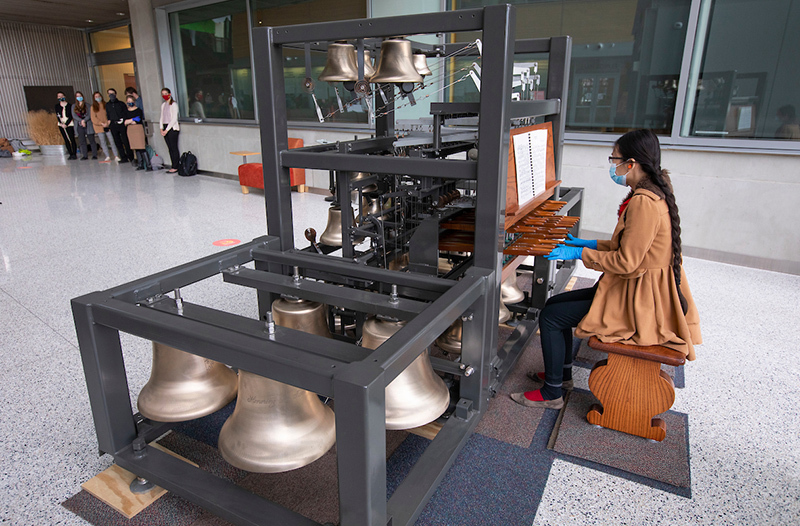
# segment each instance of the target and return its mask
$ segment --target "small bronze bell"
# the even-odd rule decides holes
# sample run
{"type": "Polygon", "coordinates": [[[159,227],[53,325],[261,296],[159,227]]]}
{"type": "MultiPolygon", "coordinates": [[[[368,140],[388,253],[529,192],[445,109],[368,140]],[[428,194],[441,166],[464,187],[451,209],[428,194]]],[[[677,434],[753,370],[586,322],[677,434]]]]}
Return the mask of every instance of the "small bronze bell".
{"type": "MultiPolygon", "coordinates": [[[[342,228],[341,209],[338,205],[333,205],[328,212],[328,221],[325,230],[320,237],[320,242],[329,246],[342,246],[343,240],[342,228]]],[[[354,245],[363,241],[363,237],[357,237],[351,241],[354,245]]],[[[354,216],[353,222],[353,226],[357,226],[356,225],[354,216]]]]}
{"type": "MultiPolygon", "coordinates": [[[[219,437],[219,450],[224,459],[232,465],[251,472],[268,473],[278,473],[303,467],[325,454],[335,442],[335,417],[332,410],[321,402],[318,396],[311,392],[245,371],[239,370],[239,393],[235,410],[222,427],[219,437]]],[[[293,298],[282,298],[273,302],[272,310],[276,324],[330,338],[325,306],[319,303],[293,298]]]]}
{"type": "MultiPolygon", "coordinates": [[[[364,172],[352,172],[351,181],[353,182],[357,182],[367,178],[371,176],[371,174],[364,172]]],[[[362,188],[362,193],[369,192],[374,192],[378,190],[377,184],[374,183],[367,185],[362,188]]],[[[357,189],[356,192],[357,195],[357,189]]]]}
{"type": "Polygon", "coordinates": [[[327,53],[326,65],[318,78],[322,81],[331,82],[352,82],[358,80],[358,70],[355,55],[356,51],[354,46],[345,42],[336,42],[329,45],[327,53]]]}
{"type": "MultiPolygon", "coordinates": [[[[449,392],[443,381],[434,371],[430,362],[429,351],[426,349],[399,375],[385,388],[386,429],[409,429],[427,424],[438,418],[448,408],[450,399],[449,392]]],[[[384,320],[377,318],[370,318],[364,324],[362,346],[374,350],[402,328],[405,322],[384,320]]]]}
{"type": "Polygon", "coordinates": [[[455,354],[461,354],[462,344],[462,339],[463,321],[459,317],[436,341],[436,345],[445,352],[455,354]]]}
{"type": "Polygon", "coordinates": [[[501,284],[500,290],[501,300],[503,304],[514,304],[521,301],[525,298],[523,291],[520,290],[517,285],[517,276],[515,272],[512,272],[501,284]]]}
{"type": "Polygon", "coordinates": [[[423,82],[423,78],[414,66],[411,45],[410,41],[403,39],[387,39],[382,42],[380,56],[375,75],[369,81],[373,83],[418,83],[423,82]]]}
{"type": "Polygon", "coordinates": [[[153,341],[153,364],[150,378],[141,391],[137,401],[138,410],[144,417],[160,422],[176,422],[196,419],[210,414],[224,407],[237,396],[237,380],[235,372],[223,364],[153,341]]]}
{"type": "Polygon", "coordinates": [[[427,64],[427,58],[425,54],[413,54],[413,62],[414,66],[418,73],[424,77],[432,74],[432,73],[427,64]]]}

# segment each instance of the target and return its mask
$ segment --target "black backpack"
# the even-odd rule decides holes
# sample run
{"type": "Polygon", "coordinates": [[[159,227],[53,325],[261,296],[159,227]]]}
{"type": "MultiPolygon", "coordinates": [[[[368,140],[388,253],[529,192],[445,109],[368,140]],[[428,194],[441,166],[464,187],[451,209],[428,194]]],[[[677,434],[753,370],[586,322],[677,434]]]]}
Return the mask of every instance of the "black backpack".
{"type": "Polygon", "coordinates": [[[182,154],[179,160],[178,171],[179,176],[192,176],[197,174],[197,159],[195,155],[190,151],[189,151],[182,154]]]}

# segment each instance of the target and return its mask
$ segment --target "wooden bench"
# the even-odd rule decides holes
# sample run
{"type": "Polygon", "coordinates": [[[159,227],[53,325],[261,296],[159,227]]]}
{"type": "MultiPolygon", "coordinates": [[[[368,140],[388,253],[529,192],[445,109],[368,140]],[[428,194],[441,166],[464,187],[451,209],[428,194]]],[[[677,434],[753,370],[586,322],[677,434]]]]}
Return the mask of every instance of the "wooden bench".
{"type": "Polygon", "coordinates": [[[673,380],[661,369],[661,363],[678,367],[686,362],[683,353],[661,346],[636,346],[617,343],[604,343],[592,335],[588,343],[590,348],[608,353],[608,359],[598,362],[593,368],[588,381],[591,391],[600,401],[602,405],[594,404],[587,414],[587,420],[592,424],[661,442],[666,437],[666,425],[663,420],[653,416],[666,412],[673,404],[675,397],[673,380]]]}

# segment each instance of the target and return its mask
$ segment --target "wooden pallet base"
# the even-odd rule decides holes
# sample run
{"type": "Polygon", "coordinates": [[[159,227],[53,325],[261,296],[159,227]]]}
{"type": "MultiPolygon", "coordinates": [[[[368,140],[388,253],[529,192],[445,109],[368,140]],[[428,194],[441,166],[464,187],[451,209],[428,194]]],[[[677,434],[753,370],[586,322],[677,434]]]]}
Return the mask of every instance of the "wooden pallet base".
{"type": "MultiPolygon", "coordinates": [[[[132,493],[129,487],[136,475],[114,464],[96,476],[82,484],[82,488],[129,519],[136,515],[165,494],[167,490],[157,486],[147,492],[139,494],[132,493]]],[[[151,443],[149,445],[183,460],[195,466],[196,464],[170,451],[156,443],[151,443]]]]}

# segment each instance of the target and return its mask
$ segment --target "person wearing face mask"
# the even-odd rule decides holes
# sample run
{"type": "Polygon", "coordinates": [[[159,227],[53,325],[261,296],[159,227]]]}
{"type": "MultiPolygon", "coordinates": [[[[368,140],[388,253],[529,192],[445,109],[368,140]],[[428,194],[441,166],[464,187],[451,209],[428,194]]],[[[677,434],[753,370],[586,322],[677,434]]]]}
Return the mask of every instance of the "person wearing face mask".
{"type": "Polygon", "coordinates": [[[161,106],[159,125],[161,133],[168,147],[170,156],[171,166],[167,173],[177,173],[180,156],[178,145],[178,136],[180,128],[178,120],[178,107],[171,95],[171,91],[168,88],[164,87],[161,92],[164,101],[161,106]]]}
{"type": "Polygon", "coordinates": [[[206,118],[205,109],[203,104],[204,96],[203,90],[195,90],[194,96],[194,100],[191,105],[190,110],[190,117],[193,117],[205,120],[206,118]]]}
{"type": "Polygon", "coordinates": [[[118,100],[115,88],[111,88],[107,90],[109,100],[106,104],[106,110],[109,121],[108,125],[120,156],[120,163],[134,162],[135,158],[130,146],[128,139],[127,131],[124,122],[128,117],[128,111],[125,102],[118,100]]]}
{"type": "Polygon", "coordinates": [[[57,92],[57,102],[55,106],[55,111],[58,121],[59,130],[65,143],[65,145],[69,155],[68,159],[73,160],[77,159],[77,147],[75,139],[74,124],[72,113],[72,105],[67,102],[66,95],[62,92],[57,92]]]}
{"type": "Polygon", "coordinates": [[[106,105],[100,92],[94,92],[93,96],[94,100],[90,110],[92,124],[95,132],[95,136],[99,139],[100,145],[102,149],[106,154],[105,161],[110,161],[110,153],[112,150],[116,161],[120,161],[119,154],[109,129],[109,123],[106,110],[106,105]]]}
{"type": "Polygon", "coordinates": [[[144,112],[136,106],[135,99],[132,95],[128,95],[126,99],[127,109],[127,115],[123,122],[127,129],[128,140],[132,149],[134,150],[138,159],[138,166],[135,170],[141,170],[145,169],[152,172],[152,168],[146,150],[144,127],[144,112]]]}
{"type": "Polygon", "coordinates": [[[517,402],[528,407],[559,409],[564,406],[562,389],[572,389],[572,328],[580,339],[596,336],[599,340],[640,346],[661,345],[682,352],[690,361],[695,359],[694,346],[702,343],[698,312],[691,295],[682,267],[680,218],[668,172],[661,168],[661,154],[658,138],[651,130],[634,130],[617,139],[610,158],[610,178],[617,184],[631,188],[617,211],[618,221],[611,240],[585,240],[568,236],[566,244],[558,245],[546,258],[550,260],[580,260],[589,268],[604,272],[593,288],[567,292],[551,297],[540,314],[539,323],[545,372],[531,371],[527,375],[535,384],[532,390],[510,395],[517,402]]]}
{"type": "Polygon", "coordinates": [[[88,160],[88,155],[87,138],[92,150],[92,158],[97,160],[97,144],[95,140],[94,128],[91,122],[91,117],[88,106],[86,104],[82,92],[76,91],[76,102],[72,107],[73,122],[77,130],[78,140],[82,154],[81,160],[88,160]]]}

